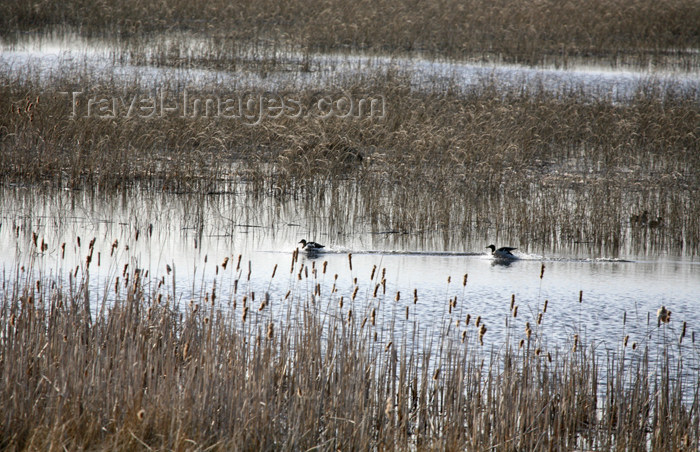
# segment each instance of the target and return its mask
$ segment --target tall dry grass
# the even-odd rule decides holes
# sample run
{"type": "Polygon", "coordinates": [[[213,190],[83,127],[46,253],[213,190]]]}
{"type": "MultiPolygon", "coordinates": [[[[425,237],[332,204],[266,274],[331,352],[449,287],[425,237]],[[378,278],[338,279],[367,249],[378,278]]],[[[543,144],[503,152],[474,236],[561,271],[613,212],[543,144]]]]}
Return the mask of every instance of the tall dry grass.
{"type": "Polygon", "coordinates": [[[270,0],[229,3],[221,0],[209,0],[195,4],[179,0],[151,3],[123,0],[102,4],[82,0],[52,1],[11,1],[0,4],[0,29],[6,35],[44,30],[48,27],[69,27],[88,35],[108,35],[141,39],[161,32],[190,31],[235,44],[262,41],[297,45],[309,51],[364,50],[388,53],[422,52],[461,58],[492,59],[529,64],[552,63],[566,65],[573,59],[584,58],[602,59],[613,64],[651,65],[672,63],[686,69],[697,68],[697,55],[687,50],[700,47],[700,7],[697,2],[686,0],[631,0],[575,2],[545,1],[501,1],[471,0],[466,2],[453,0],[414,2],[403,0],[345,2],[341,0],[277,2],[270,0]]]}
{"type": "MultiPolygon", "coordinates": [[[[318,267],[293,261],[289,279],[296,281],[288,294],[257,297],[246,288],[245,274],[231,262],[220,271],[235,272],[241,283],[228,299],[209,291],[189,302],[179,302],[174,273],[149,279],[143,268],[100,283],[104,289],[89,289],[89,264],[63,283],[17,271],[5,282],[0,308],[0,446],[4,450],[66,449],[166,449],[189,450],[357,449],[578,450],[696,450],[700,444],[698,377],[686,372],[698,362],[677,346],[677,330],[660,320],[654,335],[659,343],[635,344],[620,336],[617,348],[607,353],[578,333],[566,343],[548,344],[546,303],[538,319],[521,331],[508,326],[505,342],[490,347],[482,340],[501,326],[480,324],[481,318],[464,318],[439,300],[446,322],[437,339],[422,335],[420,321],[415,318],[375,321],[375,312],[353,294],[318,289],[318,267]]],[[[397,299],[393,303],[413,309],[413,300],[397,299]]]]}
{"type": "MultiPolygon", "coordinates": [[[[368,93],[386,97],[386,118],[269,118],[254,126],[237,119],[167,115],[150,119],[72,117],[70,98],[53,88],[6,77],[1,85],[0,109],[8,113],[0,117],[0,171],[6,183],[52,182],[57,187],[127,189],[135,184],[173,192],[217,192],[230,183],[241,183],[252,194],[275,197],[280,202],[304,196],[312,211],[326,212],[331,224],[348,227],[351,214],[373,230],[442,235],[458,244],[472,234],[490,231],[534,248],[581,243],[618,253],[630,243],[640,253],[668,250],[696,255],[700,241],[700,205],[695,194],[700,187],[698,141],[700,118],[696,92],[682,92],[649,82],[628,102],[592,98],[575,91],[559,93],[497,89],[486,82],[468,91],[425,92],[412,90],[408,80],[393,75],[386,79],[363,80],[343,91],[359,98],[368,93]],[[651,218],[663,217],[660,226],[630,220],[647,210],[651,218]]],[[[108,85],[83,92],[82,102],[94,96],[124,96],[124,91],[108,85]]],[[[312,104],[317,93],[303,90],[293,94],[303,103],[312,104]]],[[[219,91],[191,91],[190,96],[215,97],[219,91]]],[[[81,86],[65,82],[60,91],[82,90],[81,86]]]]}

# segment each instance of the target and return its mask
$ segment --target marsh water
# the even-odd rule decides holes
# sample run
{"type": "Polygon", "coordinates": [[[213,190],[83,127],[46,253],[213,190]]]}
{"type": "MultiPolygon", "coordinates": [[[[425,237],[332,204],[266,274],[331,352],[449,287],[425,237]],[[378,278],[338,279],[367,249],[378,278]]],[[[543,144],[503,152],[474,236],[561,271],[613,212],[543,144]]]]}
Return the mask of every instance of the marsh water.
{"type": "Polygon", "coordinates": [[[489,256],[484,246],[497,241],[495,234],[448,242],[438,233],[407,234],[375,230],[359,219],[340,229],[299,199],[255,201],[236,191],[206,195],[180,195],[137,190],[120,196],[69,190],[42,190],[30,187],[5,188],[0,216],[0,264],[6,282],[1,289],[6,295],[16,289],[6,281],[23,280],[30,286],[38,279],[57,281],[64,289],[87,282],[94,310],[121,297],[113,288],[125,275],[125,268],[142,270],[144,288],[155,295],[164,281],[166,294],[174,293],[173,305],[183,309],[208,299],[214,288],[216,292],[215,311],[233,313],[244,295],[257,299],[255,307],[268,293],[272,316],[282,320],[290,302],[284,295],[291,290],[295,303],[305,303],[319,284],[324,312],[331,315],[346,315],[349,308],[363,316],[375,307],[379,319],[398,325],[419,325],[423,334],[437,336],[449,325],[462,330],[468,313],[473,321],[479,316],[489,329],[486,341],[497,346],[507,332],[521,337],[527,321],[534,327],[547,299],[547,309],[539,329],[540,339],[551,346],[564,345],[576,333],[609,350],[618,350],[627,334],[631,343],[654,346],[660,339],[677,341],[684,320],[689,327],[683,347],[696,354],[694,335],[700,322],[697,306],[700,289],[700,263],[695,256],[609,255],[582,244],[575,248],[551,250],[516,242],[518,260],[503,262],[489,256]],[[326,244],[326,252],[314,256],[300,255],[298,263],[293,263],[293,253],[302,237],[326,244]],[[672,311],[672,322],[661,330],[657,325],[656,312],[663,304],[672,311]],[[513,319],[511,300],[518,306],[518,315],[513,319]],[[344,309],[338,305],[340,295],[345,299],[344,309]],[[358,291],[354,301],[350,298],[357,285],[358,291]],[[386,287],[380,285],[383,273],[386,287]]]}
{"type": "MultiPolygon", "coordinates": [[[[243,294],[261,300],[268,294],[272,316],[285,312],[287,291],[296,294],[295,302],[307,302],[317,284],[323,295],[338,287],[337,296],[322,297],[328,315],[346,315],[349,308],[364,314],[377,307],[379,320],[396,325],[410,324],[429,337],[448,327],[464,328],[467,314],[489,326],[486,341],[497,348],[506,334],[522,336],[527,321],[534,327],[546,301],[547,309],[537,335],[545,343],[565,346],[576,333],[612,352],[619,351],[625,336],[640,348],[657,346],[663,340],[677,341],[685,321],[688,335],[682,345],[696,365],[700,361],[694,337],[700,326],[700,261],[697,255],[664,249],[620,247],[611,252],[585,243],[551,246],[500,234],[487,226],[465,238],[430,230],[411,233],[375,227],[354,208],[347,208],[347,220],[340,224],[324,210],[349,204],[351,199],[309,203],[306,199],[253,198],[240,187],[209,194],[180,194],[134,189],[118,194],[25,186],[7,186],[0,193],[0,268],[4,275],[0,298],[16,289],[8,281],[54,280],[65,289],[84,280],[96,308],[119,297],[113,288],[128,267],[142,269],[144,285],[155,293],[166,280],[175,305],[182,309],[209,296],[216,287],[215,309],[230,313],[243,294]],[[301,255],[298,263],[291,261],[299,240],[304,238],[326,244],[325,252],[316,256],[301,255]],[[519,259],[509,262],[494,261],[485,251],[488,244],[516,246],[519,259]],[[672,322],[659,329],[655,313],[663,305],[672,311],[672,322]],[[90,265],[85,262],[93,238],[94,253],[90,265]],[[377,289],[383,271],[386,285],[377,289]],[[517,316],[513,317],[512,302],[519,307],[517,316]],[[339,307],[339,296],[344,296],[345,307],[339,307]],[[348,304],[354,290],[356,298],[348,304]]],[[[35,77],[50,84],[54,74],[74,66],[77,72],[88,70],[91,80],[139,80],[149,86],[176,79],[178,86],[230,83],[235,87],[264,89],[280,84],[296,86],[326,86],[341,83],[344,77],[371,70],[375,77],[396,69],[410,75],[415,86],[426,90],[465,85],[490,77],[499,86],[532,86],[561,91],[570,86],[584,87],[592,95],[624,100],[648,79],[697,90],[700,74],[582,68],[568,71],[359,56],[310,56],[311,71],[263,74],[258,71],[235,73],[205,69],[187,70],[138,64],[120,59],[106,47],[55,39],[22,44],[4,45],[0,58],[0,71],[35,77]]],[[[308,57],[286,54],[287,63],[308,57]]]]}

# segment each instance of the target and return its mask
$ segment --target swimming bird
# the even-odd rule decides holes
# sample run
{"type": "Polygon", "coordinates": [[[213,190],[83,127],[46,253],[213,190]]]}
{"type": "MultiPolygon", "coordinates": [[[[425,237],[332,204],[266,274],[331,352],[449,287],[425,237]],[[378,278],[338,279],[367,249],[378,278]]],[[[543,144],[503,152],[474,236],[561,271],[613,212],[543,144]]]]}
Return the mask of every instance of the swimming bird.
{"type": "Polygon", "coordinates": [[[313,241],[308,242],[304,239],[303,239],[299,242],[302,246],[302,251],[310,252],[313,253],[317,253],[322,249],[325,247],[325,246],[313,241]]]}
{"type": "Polygon", "coordinates": [[[495,245],[492,244],[485,248],[491,249],[491,253],[495,258],[502,259],[518,259],[511,251],[518,249],[511,247],[503,247],[496,249],[495,245]]]}

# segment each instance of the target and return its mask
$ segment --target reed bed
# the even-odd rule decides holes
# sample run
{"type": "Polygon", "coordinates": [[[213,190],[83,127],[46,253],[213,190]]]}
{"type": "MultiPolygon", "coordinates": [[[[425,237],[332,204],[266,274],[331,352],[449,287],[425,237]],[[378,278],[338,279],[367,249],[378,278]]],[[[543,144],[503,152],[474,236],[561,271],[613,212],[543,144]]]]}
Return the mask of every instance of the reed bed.
{"type": "MultiPolygon", "coordinates": [[[[591,98],[576,91],[554,93],[543,90],[499,90],[487,82],[466,90],[449,89],[439,93],[414,90],[407,79],[389,74],[387,78],[365,79],[360,76],[341,93],[359,98],[380,92],[386,103],[386,117],[320,118],[267,118],[258,124],[207,116],[162,115],[146,120],[122,115],[107,119],[85,114],[90,96],[120,98],[144,94],[137,85],[127,88],[103,84],[89,91],[68,74],[48,88],[31,79],[3,77],[0,87],[0,135],[0,170],[4,184],[48,183],[56,187],[114,192],[137,186],[175,193],[223,193],[234,185],[255,196],[271,197],[280,203],[301,199],[313,206],[308,212],[323,211],[331,225],[359,224],[348,220],[351,216],[374,230],[415,234],[440,234],[457,244],[488,229],[510,240],[541,247],[584,243],[616,254],[630,247],[641,253],[669,250],[695,255],[700,241],[700,205],[698,201],[700,155],[697,151],[700,117],[696,92],[683,92],[649,81],[627,102],[591,98]],[[81,91],[81,114],[73,119],[70,91],[81,91]]],[[[319,97],[314,90],[300,90],[292,94],[301,104],[312,105],[319,97]]],[[[191,98],[213,99],[225,86],[190,91],[191,98]]]]}
{"type": "MultiPolygon", "coordinates": [[[[567,65],[582,59],[616,65],[672,65],[685,70],[698,68],[698,54],[690,49],[700,48],[700,35],[696,26],[700,21],[700,7],[697,2],[685,0],[631,0],[579,2],[537,1],[518,2],[513,0],[494,2],[484,0],[425,2],[417,3],[404,0],[384,0],[371,2],[315,1],[293,1],[281,5],[271,0],[231,4],[222,0],[210,0],[196,5],[182,0],[170,0],[154,4],[144,4],[131,0],[121,0],[98,6],[84,0],[53,1],[3,2],[0,6],[0,28],[4,37],[12,39],[16,34],[41,31],[51,28],[72,28],[87,36],[110,36],[129,45],[142,46],[138,43],[164,32],[194,32],[214,41],[213,47],[227,49],[242,43],[265,43],[271,46],[295,46],[305,52],[351,51],[358,50],[395,54],[418,52],[464,59],[492,60],[518,63],[567,65]]],[[[181,61],[181,53],[172,53],[170,62],[181,61]]],[[[220,59],[212,52],[213,59],[225,64],[228,57],[220,59]]]]}
{"type": "MultiPolygon", "coordinates": [[[[303,261],[294,253],[289,273],[275,267],[270,282],[282,279],[290,287],[286,294],[251,292],[248,283],[254,277],[239,256],[225,257],[217,267],[217,279],[235,279],[232,292],[224,297],[215,283],[187,302],[176,290],[176,268],[152,275],[134,262],[96,287],[90,279],[90,259],[60,280],[37,276],[29,267],[16,269],[4,280],[0,308],[0,448],[6,450],[65,449],[294,450],[382,449],[517,450],[563,449],[568,450],[696,450],[700,443],[697,349],[678,346],[695,340],[692,328],[680,327],[668,309],[661,307],[650,335],[657,340],[636,344],[620,336],[616,349],[604,351],[578,327],[566,343],[549,344],[547,302],[540,303],[530,322],[516,327],[517,305],[513,299],[505,327],[484,323],[476,312],[465,316],[455,300],[431,300],[443,322],[436,335],[424,334],[420,319],[410,313],[419,297],[386,294],[385,272],[372,268],[370,280],[378,286],[374,293],[326,286],[326,263],[303,261]],[[406,308],[406,318],[380,314],[380,303],[406,308]]],[[[369,269],[353,268],[351,254],[347,261],[354,274],[370,274],[369,269]]]]}

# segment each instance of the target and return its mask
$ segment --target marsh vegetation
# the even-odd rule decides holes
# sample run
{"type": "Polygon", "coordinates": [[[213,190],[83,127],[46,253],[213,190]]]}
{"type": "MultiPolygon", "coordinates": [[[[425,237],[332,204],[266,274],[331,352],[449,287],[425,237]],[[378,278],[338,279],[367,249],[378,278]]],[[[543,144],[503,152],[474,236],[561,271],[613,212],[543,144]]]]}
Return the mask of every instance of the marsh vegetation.
{"type": "MultiPolygon", "coordinates": [[[[387,235],[398,250],[407,243],[421,251],[469,251],[475,242],[513,244],[532,257],[582,245],[590,257],[676,256],[694,263],[700,247],[700,157],[699,4],[687,1],[549,2],[435,2],[418,6],[403,1],[347,2],[167,2],[148,4],[121,0],[97,7],[88,2],[4,2],[0,6],[3,54],[0,60],[0,240],[6,240],[0,298],[0,449],[49,449],[306,450],[429,449],[504,450],[697,450],[700,444],[699,354],[695,343],[696,319],[671,316],[668,310],[641,312],[636,300],[634,322],[620,317],[620,338],[590,336],[586,321],[609,320],[605,307],[588,314],[583,296],[564,320],[547,315],[547,300],[537,294],[521,304],[515,297],[488,301],[511,308],[495,322],[466,283],[455,292],[414,287],[401,293],[379,264],[367,269],[344,248],[329,243],[330,258],[304,259],[289,250],[290,266],[262,275],[230,252],[198,255],[191,282],[160,245],[156,263],[141,261],[144,242],[201,247],[206,234],[221,235],[231,249],[254,228],[267,228],[263,239],[275,241],[283,225],[311,239],[387,235]],[[548,72],[503,80],[495,70],[465,84],[453,66],[495,63],[583,71],[581,78],[557,86],[548,72]],[[69,56],[22,53],[28,38],[80,41],[98,60],[69,56]],[[72,215],[95,213],[87,200],[101,199],[107,210],[132,209],[107,219],[107,230],[91,223],[87,235],[67,229],[72,215]],[[638,71],[624,89],[605,84],[598,91],[577,80],[599,77],[601,69],[638,71]],[[410,74],[414,63],[427,70],[418,78],[410,74]],[[182,243],[162,238],[180,233],[182,243]]],[[[453,291],[463,277],[440,276],[453,291]]]]}

